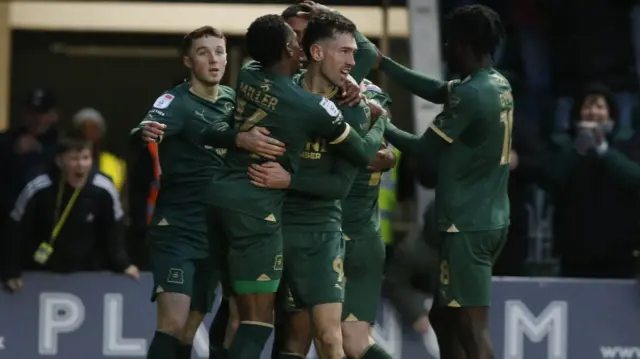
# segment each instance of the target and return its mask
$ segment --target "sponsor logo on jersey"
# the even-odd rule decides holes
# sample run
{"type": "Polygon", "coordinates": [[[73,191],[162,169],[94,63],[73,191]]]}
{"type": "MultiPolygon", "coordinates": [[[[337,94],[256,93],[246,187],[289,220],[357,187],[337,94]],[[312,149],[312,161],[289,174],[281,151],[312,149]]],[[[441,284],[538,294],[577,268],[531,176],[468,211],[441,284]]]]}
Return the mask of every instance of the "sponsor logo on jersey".
{"type": "Polygon", "coordinates": [[[320,106],[323,107],[328,114],[333,117],[337,117],[340,113],[339,109],[336,106],[333,102],[325,98],[321,98],[323,99],[320,102],[320,106]]]}
{"type": "Polygon", "coordinates": [[[231,113],[234,108],[234,106],[232,102],[226,102],[224,105],[225,109],[225,113],[227,114],[231,113]]]}
{"type": "Polygon", "coordinates": [[[159,109],[165,109],[168,107],[175,97],[174,95],[168,94],[164,94],[161,96],[154,102],[153,107],[159,109]]]}
{"type": "Polygon", "coordinates": [[[372,83],[371,84],[367,84],[364,89],[375,92],[382,93],[382,92],[381,88],[376,85],[372,83]]]}

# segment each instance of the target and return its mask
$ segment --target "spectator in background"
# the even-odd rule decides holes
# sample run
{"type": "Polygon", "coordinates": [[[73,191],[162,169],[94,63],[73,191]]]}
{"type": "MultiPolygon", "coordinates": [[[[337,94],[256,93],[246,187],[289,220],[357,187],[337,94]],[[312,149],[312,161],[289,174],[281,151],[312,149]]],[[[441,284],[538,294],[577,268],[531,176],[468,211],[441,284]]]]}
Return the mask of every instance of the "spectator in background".
{"type": "Polygon", "coordinates": [[[629,278],[633,276],[634,264],[633,252],[638,241],[640,210],[640,200],[638,196],[638,186],[621,179],[622,175],[631,171],[640,163],[639,149],[628,145],[628,135],[621,129],[617,120],[619,112],[614,95],[603,86],[595,85],[588,88],[575,99],[571,126],[568,132],[553,135],[550,149],[545,158],[540,184],[551,193],[555,206],[553,225],[556,251],[561,257],[561,271],[564,276],[573,277],[608,278],[629,278]],[[613,161],[614,157],[607,153],[620,155],[624,161],[613,161]]]}
{"type": "Polygon", "coordinates": [[[28,180],[45,169],[46,165],[52,162],[55,152],[55,147],[57,136],[56,124],[58,116],[55,108],[56,104],[54,95],[46,89],[36,89],[28,93],[23,114],[22,123],[0,135],[0,191],[0,223],[8,216],[17,195],[28,180]]]}
{"type": "Polygon", "coordinates": [[[73,120],[74,126],[84,134],[85,138],[93,142],[93,146],[94,164],[98,170],[110,177],[115,185],[118,192],[122,192],[126,179],[126,162],[111,153],[106,151],[104,147],[104,139],[106,135],[106,123],[100,112],[92,108],[83,108],[74,115],[73,120]]]}
{"type": "Polygon", "coordinates": [[[58,145],[55,163],[47,172],[36,177],[27,184],[20,194],[12,211],[6,233],[5,256],[3,278],[5,284],[12,292],[22,288],[21,271],[26,270],[45,270],[62,273],[81,271],[109,269],[135,278],[139,277],[138,269],[130,263],[123,244],[123,229],[121,223],[123,213],[118,194],[111,180],[103,174],[92,170],[92,143],[79,137],[62,139],[58,145]]]}

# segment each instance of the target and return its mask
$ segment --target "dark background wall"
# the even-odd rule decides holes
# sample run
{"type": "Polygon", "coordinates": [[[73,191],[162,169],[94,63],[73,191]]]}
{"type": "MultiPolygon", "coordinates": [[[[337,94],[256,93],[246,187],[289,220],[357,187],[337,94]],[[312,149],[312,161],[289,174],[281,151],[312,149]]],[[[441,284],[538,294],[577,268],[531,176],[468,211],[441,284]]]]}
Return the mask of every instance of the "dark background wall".
{"type": "MultiPolygon", "coordinates": [[[[61,124],[68,124],[71,117],[80,108],[90,106],[101,111],[107,122],[107,148],[120,156],[127,156],[127,133],[141,118],[160,94],[186,75],[180,57],[171,53],[180,44],[181,36],[173,35],[91,33],[57,32],[14,31],[12,39],[11,117],[12,125],[19,121],[25,94],[32,87],[47,87],[57,94],[61,124]],[[93,56],[69,54],[59,50],[67,47],[106,51],[107,55],[93,56]],[[131,55],[136,50],[148,55],[153,51],[148,48],[161,49],[167,54],[161,56],[143,57],[131,55]]],[[[389,81],[388,89],[392,96],[394,120],[401,128],[412,129],[410,95],[389,81]]],[[[407,39],[391,40],[391,55],[401,63],[407,63],[409,54],[407,39]]],[[[233,47],[244,53],[242,38],[233,37],[228,40],[228,52],[233,47]]],[[[228,84],[231,63],[222,82],[228,84]]],[[[375,82],[378,76],[374,72],[370,77],[375,82]]]]}

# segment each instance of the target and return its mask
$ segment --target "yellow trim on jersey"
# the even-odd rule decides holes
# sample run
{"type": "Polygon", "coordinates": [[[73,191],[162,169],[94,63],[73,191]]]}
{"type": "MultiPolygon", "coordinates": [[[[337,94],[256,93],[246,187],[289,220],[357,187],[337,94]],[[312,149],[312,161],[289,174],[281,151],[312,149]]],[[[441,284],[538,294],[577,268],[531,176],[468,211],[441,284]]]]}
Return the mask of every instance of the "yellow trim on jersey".
{"type": "Polygon", "coordinates": [[[453,141],[453,139],[451,138],[433,124],[430,124],[429,128],[431,129],[437,134],[444,140],[448,143],[452,143],[453,141]]]}
{"type": "Polygon", "coordinates": [[[346,122],[346,127],[343,133],[337,138],[335,140],[330,142],[330,144],[338,144],[344,141],[347,137],[348,136],[351,129],[351,126],[347,123],[346,122]]]}
{"type": "Polygon", "coordinates": [[[308,92],[320,95],[328,99],[330,99],[336,95],[338,90],[338,88],[337,87],[333,87],[333,88],[330,92],[326,94],[320,93],[316,93],[310,90],[306,85],[303,80],[304,80],[304,76],[303,79],[300,80],[301,85],[304,90],[308,92]]]}
{"type": "Polygon", "coordinates": [[[451,92],[453,90],[454,80],[452,80],[447,82],[447,88],[448,92],[451,92]]]}

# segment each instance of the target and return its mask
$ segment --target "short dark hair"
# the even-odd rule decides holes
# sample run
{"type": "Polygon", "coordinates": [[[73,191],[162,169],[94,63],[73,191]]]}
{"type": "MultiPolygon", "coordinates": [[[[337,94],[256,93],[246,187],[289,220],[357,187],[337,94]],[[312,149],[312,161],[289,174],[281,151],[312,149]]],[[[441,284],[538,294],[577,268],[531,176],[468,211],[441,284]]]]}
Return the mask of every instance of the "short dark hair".
{"type": "Polygon", "coordinates": [[[476,56],[480,57],[488,54],[492,55],[504,36],[505,32],[499,16],[495,11],[488,7],[483,5],[467,5],[453,9],[445,18],[445,38],[450,41],[470,44],[475,52],[476,56]]]}
{"type": "Polygon", "coordinates": [[[576,122],[580,121],[581,110],[585,100],[591,97],[602,97],[607,104],[610,118],[615,121],[619,121],[620,110],[614,94],[607,86],[601,83],[590,83],[579,93],[574,96],[573,105],[570,112],[572,121],[576,122]]]}
{"type": "Polygon", "coordinates": [[[93,149],[93,143],[89,140],[84,137],[79,130],[72,130],[64,135],[57,141],[56,150],[56,155],[62,155],[71,151],[81,151],[86,149],[91,150],[93,149]]]}
{"type": "Polygon", "coordinates": [[[225,39],[225,37],[222,31],[217,29],[210,26],[203,26],[188,33],[183,39],[180,46],[181,54],[184,56],[186,56],[190,50],[194,41],[201,38],[206,37],[215,37],[225,39]]]}
{"type": "Polygon", "coordinates": [[[269,67],[280,61],[290,39],[292,32],[282,16],[273,14],[268,14],[260,17],[253,21],[249,27],[245,37],[247,49],[250,57],[259,62],[264,66],[269,67]]]}
{"type": "Polygon", "coordinates": [[[291,5],[284,10],[281,15],[285,20],[298,16],[299,11],[300,12],[305,12],[305,8],[304,8],[298,4],[293,4],[295,5],[291,5]]]}
{"type": "Polygon", "coordinates": [[[305,53],[308,59],[311,59],[310,49],[312,45],[324,39],[331,38],[335,35],[345,33],[354,34],[357,28],[353,22],[342,15],[334,12],[322,12],[312,16],[308,23],[302,42],[305,53]]]}

